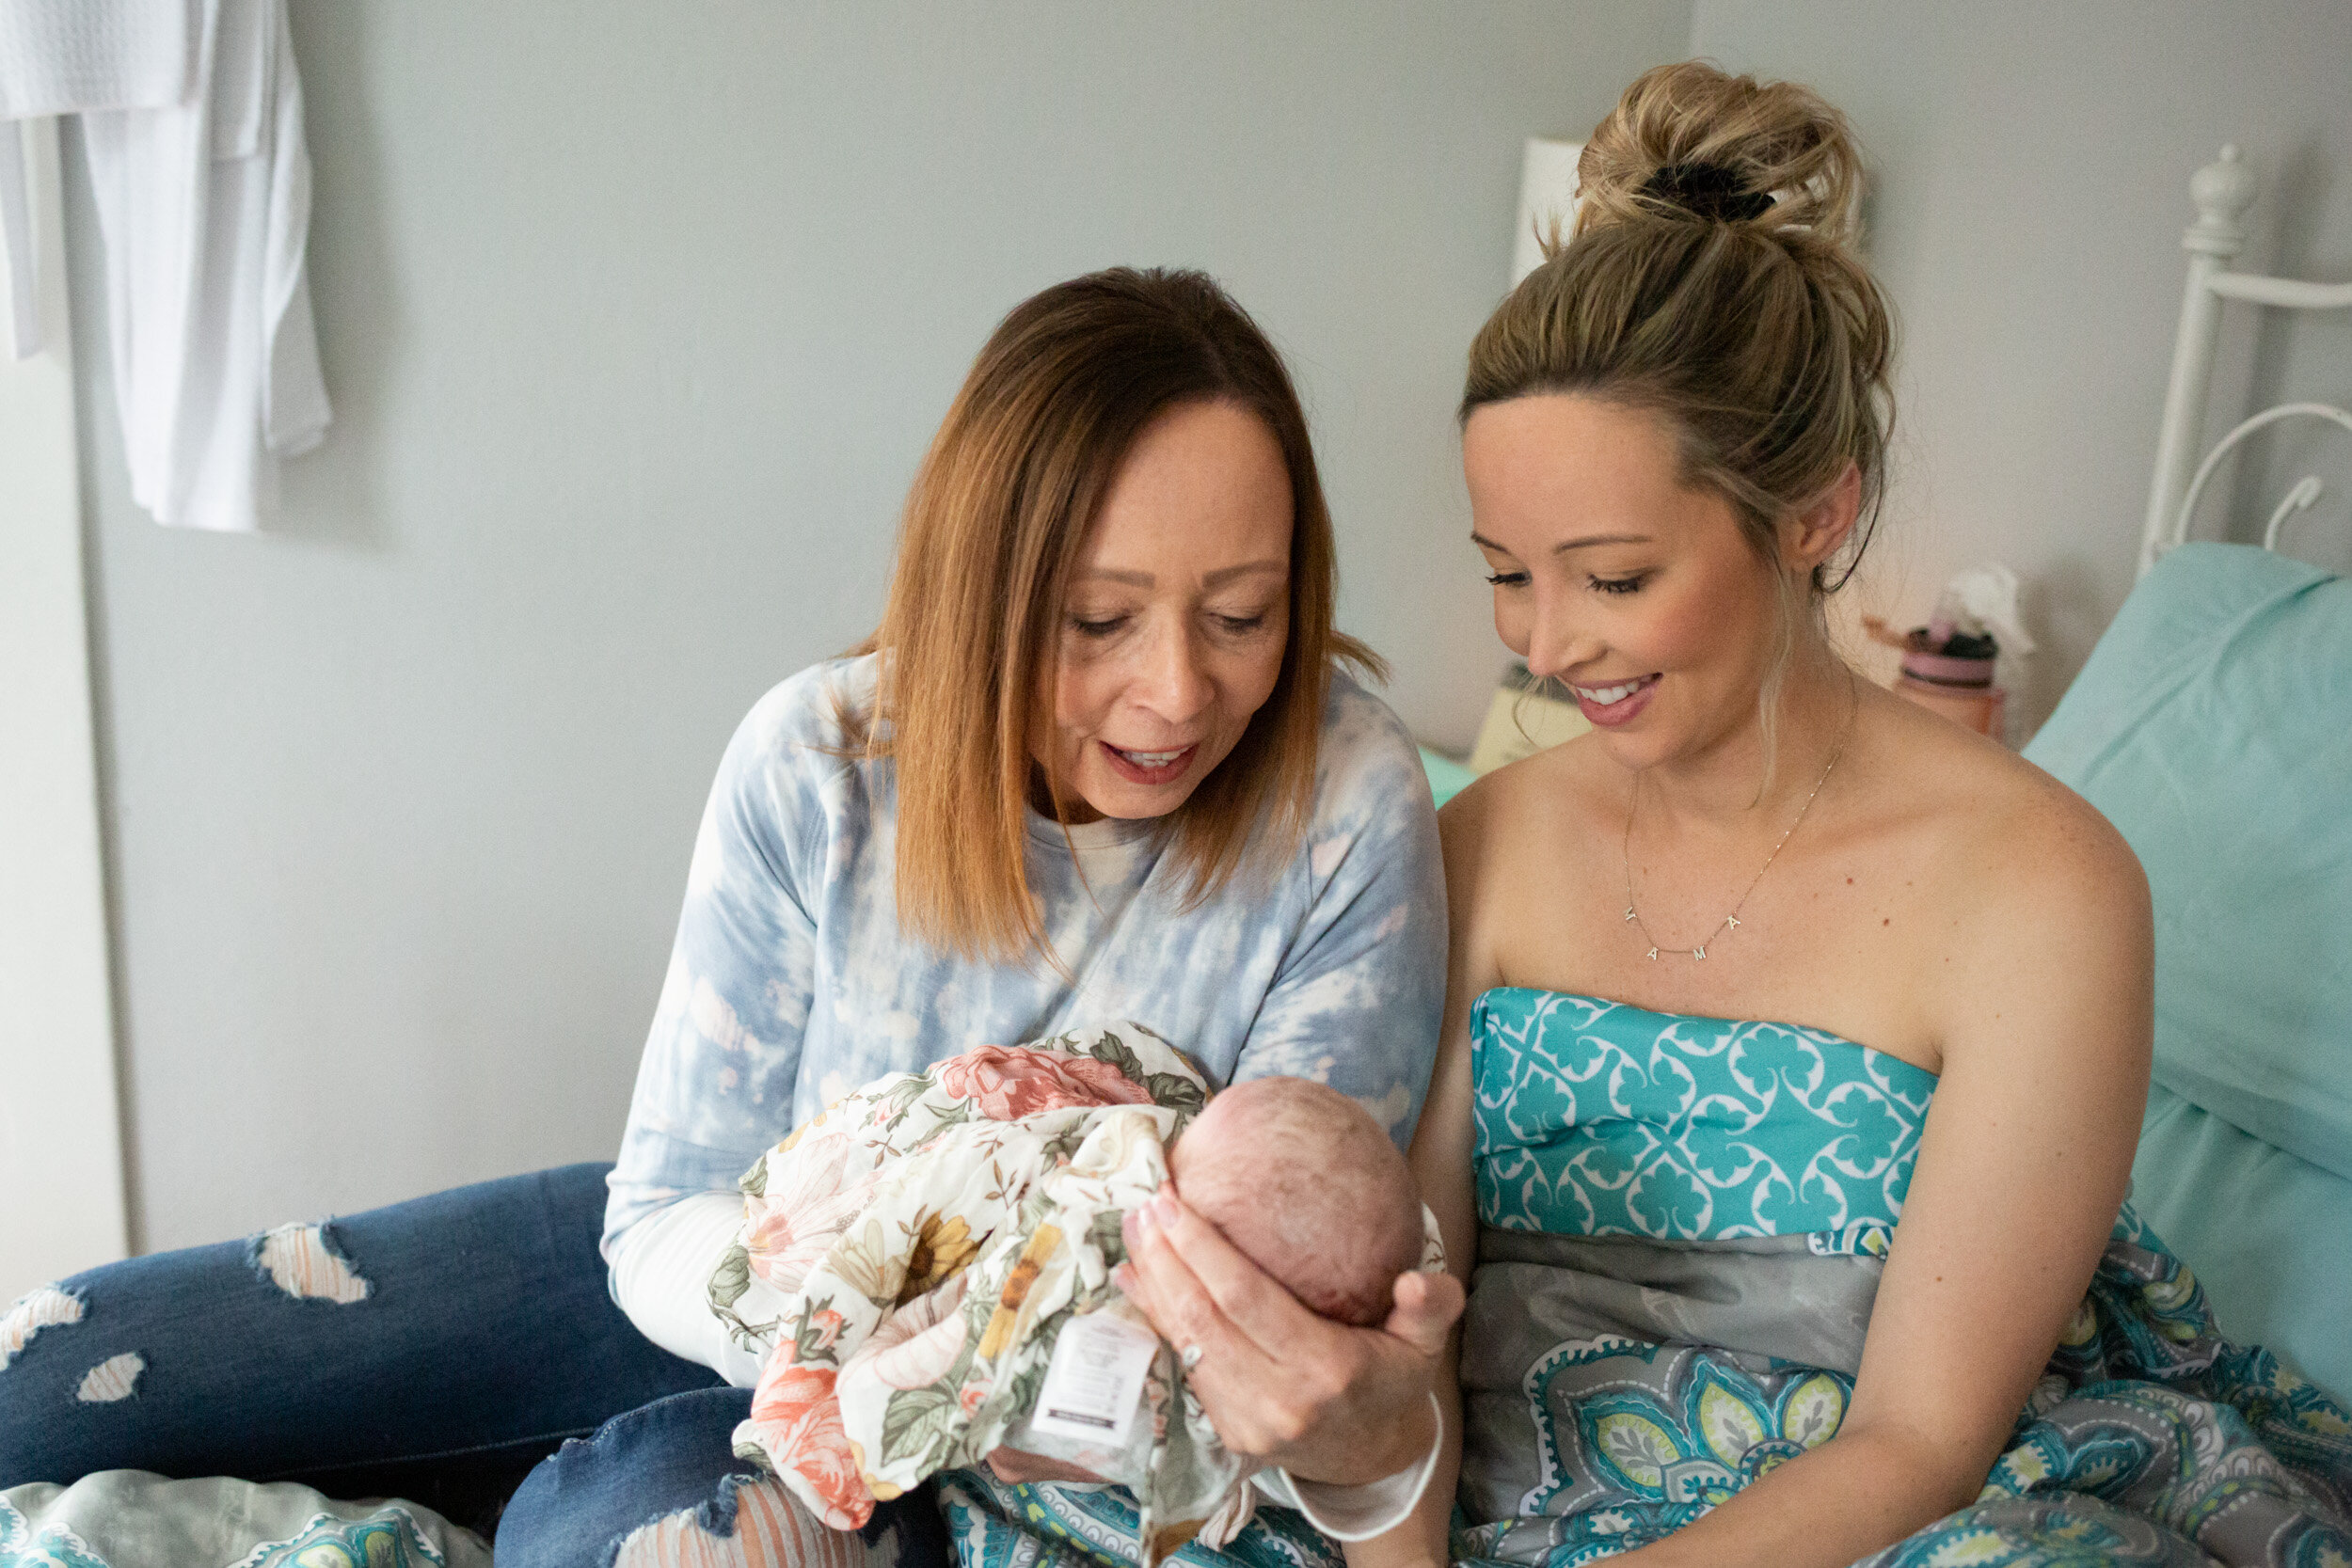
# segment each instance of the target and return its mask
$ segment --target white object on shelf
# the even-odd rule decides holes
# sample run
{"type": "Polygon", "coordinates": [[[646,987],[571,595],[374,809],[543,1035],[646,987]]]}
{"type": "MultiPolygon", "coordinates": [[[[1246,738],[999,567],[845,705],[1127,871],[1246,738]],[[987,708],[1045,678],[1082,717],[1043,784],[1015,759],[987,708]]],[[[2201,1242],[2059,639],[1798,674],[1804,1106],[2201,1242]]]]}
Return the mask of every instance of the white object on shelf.
{"type": "Polygon", "coordinates": [[[2018,611],[2019,581],[2012,570],[1999,563],[1986,563],[1959,572],[1946,584],[1931,614],[1931,626],[1948,622],[1955,631],[1973,636],[1993,635],[2004,654],[2020,657],[2033,652],[2035,644],[2024,628],[2018,611]]]}
{"type": "Polygon", "coordinates": [[[1544,261],[1539,236],[1549,235],[1556,222],[1564,237],[1574,222],[1577,166],[1582,149],[1582,143],[1532,138],[1525,143],[1511,285],[1515,286],[1544,261]]]}

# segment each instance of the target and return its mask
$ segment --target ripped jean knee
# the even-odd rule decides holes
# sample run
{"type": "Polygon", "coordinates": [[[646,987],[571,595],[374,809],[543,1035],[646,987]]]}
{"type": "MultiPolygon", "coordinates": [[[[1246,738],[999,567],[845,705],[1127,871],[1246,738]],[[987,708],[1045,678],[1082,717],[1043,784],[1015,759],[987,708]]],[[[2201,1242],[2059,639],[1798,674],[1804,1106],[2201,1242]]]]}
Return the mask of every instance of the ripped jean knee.
{"type": "Polygon", "coordinates": [[[537,1467],[516,1492],[500,1524],[496,1550],[501,1568],[945,1568],[954,1557],[934,1497],[928,1487],[882,1506],[866,1531],[836,1532],[822,1525],[778,1481],[732,1451],[733,1428],[749,1414],[750,1390],[714,1387],[673,1396],[615,1418],[590,1438],[569,1443],[537,1467]]]}
{"type": "MultiPolygon", "coordinates": [[[[293,1298],[351,1305],[367,1299],[373,1287],[356,1271],[330,1222],[287,1225],[253,1236],[245,1243],[246,1259],[256,1276],[293,1298]]],[[[91,1313],[90,1283],[50,1283],[33,1289],[0,1313],[0,1374],[4,1374],[45,1333],[51,1337],[41,1354],[72,1353],[60,1336],[82,1325],[91,1313]]],[[[148,1366],[146,1349],[116,1349],[91,1361],[72,1386],[77,1403],[114,1403],[133,1397],[148,1366]]]]}
{"type": "Polygon", "coordinates": [[[295,1299],[321,1300],[340,1305],[352,1305],[369,1298],[373,1287],[357,1273],[332,1221],[307,1225],[298,1223],[281,1226],[251,1237],[246,1243],[246,1259],[256,1275],[295,1299]]]}
{"type": "MultiPolygon", "coordinates": [[[[182,1395],[220,1393],[202,1370],[227,1359],[221,1352],[255,1328],[250,1286],[237,1289],[223,1273],[238,1247],[233,1243],[130,1260],[37,1287],[0,1310],[0,1488],[38,1481],[67,1484],[96,1468],[180,1469],[172,1412],[144,1409],[94,1428],[74,1407],[126,1406],[151,1388],[150,1367],[161,1364],[160,1379],[182,1395]],[[161,1447],[144,1442],[141,1429],[153,1429],[161,1447]]],[[[372,1287],[357,1271],[329,1222],[289,1225],[254,1236],[241,1246],[249,1273],[286,1298],[349,1306],[368,1299],[372,1287]]],[[[218,1412],[182,1411],[181,1426],[212,1421],[218,1412]]]]}
{"type": "MultiPolygon", "coordinates": [[[[50,1284],[36,1288],[13,1303],[0,1318],[0,1373],[45,1330],[70,1329],[81,1323],[87,1309],[83,1294],[50,1284]]],[[[110,1355],[91,1366],[76,1386],[74,1397],[79,1403],[111,1403],[130,1397],[146,1364],[139,1354],[127,1352],[110,1355]]]]}
{"type": "Polygon", "coordinates": [[[247,1239],[132,1259],[64,1279],[0,1307],[0,1489],[36,1481],[68,1484],[97,1469],[137,1468],[172,1476],[229,1475],[249,1480],[305,1479],[397,1464],[516,1474],[518,1464],[662,1395],[712,1386],[716,1375],[651,1345],[612,1305],[598,1251],[606,1165],[577,1165],[480,1183],[326,1222],[280,1226],[247,1239]]]}
{"type": "Polygon", "coordinates": [[[773,1476],[725,1477],[714,1500],[719,1506],[676,1511],[640,1526],[613,1544],[609,1568],[898,1568],[900,1559],[897,1535],[886,1530],[870,1543],[856,1532],[834,1531],[819,1521],[773,1476]]]}

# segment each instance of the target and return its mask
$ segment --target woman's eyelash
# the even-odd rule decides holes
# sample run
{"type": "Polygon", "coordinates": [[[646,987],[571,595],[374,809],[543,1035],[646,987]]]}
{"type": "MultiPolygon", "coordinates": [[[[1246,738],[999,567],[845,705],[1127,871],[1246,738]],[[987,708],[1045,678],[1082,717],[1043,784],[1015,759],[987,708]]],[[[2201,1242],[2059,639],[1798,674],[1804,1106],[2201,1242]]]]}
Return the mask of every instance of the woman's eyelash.
{"type": "MultiPolygon", "coordinates": [[[[1092,639],[1107,638],[1123,629],[1128,623],[1129,617],[1118,616],[1104,619],[1092,620],[1081,617],[1073,617],[1070,624],[1080,635],[1092,639]]],[[[1262,629],[1267,624],[1267,614],[1262,613],[1247,617],[1219,615],[1215,618],[1218,626],[1229,634],[1247,635],[1262,629]]]]}
{"type": "MultiPolygon", "coordinates": [[[[1588,578],[1588,583],[1593,590],[1611,594],[1625,594],[1636,592],[1645,583],[1645,574],[1619,578],[1588,578]]],[[[1514,588],[1523,586],[1529,581],[1528,574],[1522,571],[1490,573],[1486,579],[1491,586],[1499,588],[1514,588]]]]}

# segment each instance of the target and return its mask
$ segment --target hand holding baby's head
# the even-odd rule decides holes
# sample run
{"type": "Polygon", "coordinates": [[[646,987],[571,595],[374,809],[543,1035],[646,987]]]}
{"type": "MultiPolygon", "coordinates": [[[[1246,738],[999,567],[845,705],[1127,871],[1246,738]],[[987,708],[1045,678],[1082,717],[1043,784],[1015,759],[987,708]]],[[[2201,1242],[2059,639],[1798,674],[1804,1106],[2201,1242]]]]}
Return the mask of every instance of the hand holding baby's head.
{"type": "Polygon", "coordinates": [[[1421,1199],[1408,1166],[1388,1135],[1354,1100],[1326,1085],[1299,1078],[1273,1077],[1242,1082],[1216,1095],[1169,1149],[1169,1169],[1183,1201],[1216,1226],[1233,1245],[1317,1314],[1359,1326],[1377,1326],[1389,1317],[1396,1277],[1420,1266],[1424,1238],[1421,1199]]]}

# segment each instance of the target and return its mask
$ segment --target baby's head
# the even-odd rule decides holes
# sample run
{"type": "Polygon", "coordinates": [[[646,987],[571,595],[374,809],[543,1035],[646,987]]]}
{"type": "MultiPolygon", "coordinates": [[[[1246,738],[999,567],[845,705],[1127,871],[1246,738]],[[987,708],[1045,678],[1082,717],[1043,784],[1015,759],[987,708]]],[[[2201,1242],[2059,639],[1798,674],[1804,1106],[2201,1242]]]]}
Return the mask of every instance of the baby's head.
{"type": "Polygon", "coordinates": [[[1408,1166],[1389,1137],[1356,1101],[1327,1086],[1298,1078],[1272,1077],[1247,1081],[1218,1093],[1175,1142],[1168,1155],[1171,1174],[1183,1200],[1209,1220],[1242,1252],[1319,1315],[1367,1327],[1382,1323],[1391,1308],[1394,1279],[1419,1266],[1424,1243],[1421,1201],[1408,1166]]]}

